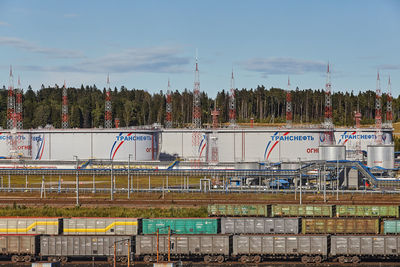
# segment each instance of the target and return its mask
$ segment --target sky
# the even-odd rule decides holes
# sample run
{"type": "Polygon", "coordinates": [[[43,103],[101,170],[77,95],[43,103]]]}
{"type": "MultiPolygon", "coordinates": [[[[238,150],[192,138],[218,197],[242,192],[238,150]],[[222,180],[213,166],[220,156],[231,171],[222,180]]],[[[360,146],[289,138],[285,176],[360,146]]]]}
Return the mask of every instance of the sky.
{"type": "Polygon", "coordinates": [[[8,86],[10,64],[13,68],[15,84],[19,75],[21,80],[21,87],[26,89],[30,84],[35,91],[43,84],[47,86],[61,85],[66,81],[67,86],[95,85],[99,88],[105,88],[108,73],[111,87],[143,89],[153,93],[166,90],[169,78],[172,90],[193,90],[195,60],[197,51],[200,74],[200,89],[214,98],[218,91],[229,90],[232,68],[234,72],[236,88],[254,88],[258,86],[286,88],[289,76],[292,89],[323,89],[326,82],[326,67],[329,61],[331,72],[332,91],[356,92],[376,89],[376,76],[379,69],[382,91],[386,93],[389,74],[392,82],[392,94],[397,98],[400,92],[400,0],[371,0],[299,1],[293,0],[271,1],[263,0],[237,1],[213,0],[191,1],[184,0],[108,1],[81,1],[77,0],[61,1],[0,0],[0,85],[8,86]]]}

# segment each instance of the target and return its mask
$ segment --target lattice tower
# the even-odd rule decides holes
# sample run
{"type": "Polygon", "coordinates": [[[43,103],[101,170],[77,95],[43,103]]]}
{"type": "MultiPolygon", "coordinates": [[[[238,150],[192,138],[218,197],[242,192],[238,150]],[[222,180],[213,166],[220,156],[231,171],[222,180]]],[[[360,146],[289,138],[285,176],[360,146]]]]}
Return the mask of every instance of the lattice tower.
{"type": "Polygon", "coordinates": [[[324,126],[328,129],[325,133],[325,143],[330,145],[334,143],[333,125],[332,112],[332,104],[331,87],[330,70],[330,66],[328,62],[327,69],[327,78],[325,88],[325,103],[324,126]]]}
{"type": "Polygon", "coordinates": [[[165,127],[168,128],[172,128],[172,93],[170,87],[170,80],[168,80],[168,87],[166,97],[166,114],[165,127]]]}
{"type": "Polygon", "coordinates": [[[387,104],[386,121],[387,127],[392,128],[393,115],[392,106],[392,102],[393,100],[391,91],[391,83],[390,74],[389,76],[388,82],[387,97],[387,104]]]}
{"type": "Polygon", "coordinates": [[[193,128],[198,129],[202,128],[201,127],[201,111],[200,92],[200,84],[199,75],[198,60],[196,56],[195,75],[195,77],[193,95],[193,109],[192,120],[193,128]]]}
{"type": "Polygon", "coordinates": [[[12,66],[10,66],[9,83],[8,91],[7,104],[7,129],[11,129],[14,128],[14,123],[15,115],[14,117],[15,108],[14,89],[13,77],[12,66]]]}
{"type": "Polygon", "coordinates": [[[290,79],[288,76],[288,88],[286,94],[286,126],[287,128],[291,128],[292,126],[292,103],[291,96],[290,79]]]}
{"type": "Polygon", "coordinates": [[[356,131],[356,137],[357,135],[356,144],[356,149],[355,147],[356,155],[356,160],[362,160],[361,140],[359,137],[359,133],[361,125],[361,120],[362,116],[359,110],[359,107],[358,107],[356,112],[355,113],[356,131]]]}
{"type": "Polygon", "coordinates": [[[66,83],[64,80],[64,83],[62,91],[62,128],[65,129],[69,128],[69,122],[68,105],[68,99],[67,92],[66,83]]]}
{"type": "Polygon", "coordinates": [[[375,117],[376,137],[376,142],[377,144],[381,144],[382,142],[382,115],[381,100],[381,96],[380,77],[379,72],[378,70],[377,77],[376,92],[375,111],[375,117]]]}
{"type": "Polygon", "coordinates": [[[328,62],[327,71],[327,79],[325,87],[325,124],[327,128],[333,128],[332,111],[332,103],[331,90],[330,71],[330,67],[328,62]]]}
{"type": "Polygon", "coordinates": [[[232,71],[231,80],[231,84],[229,100],[229,119],[231,127],[236,125],[236,108],[235,89],[235,84],[233,69],[232,71]]]}
{"type": "Polygon", "coordinates": [[[112,108],[111,97],[111,93],[109,76],[108,74],[107,79],[107,86],[108,88],[106,92],[105,105],[105,128],[112,128],[112,108]]]}
{"type": "Polygon", "coordinates": [[[200,146],[201,144],[202,133],[200,132],[201,124],[201,114],[200,91],[200,83],[199,76],[198,59],[196,54],[195,75],[194,87],[193,96],[193,101],[192,124],[193,129],[192,136],[192,149],[193,155],[192,164],[192,168],[200,168],[200,163],[202,150],[200,146]]]}
{"type": "Polygon", "coordinates": [[[20,81],[20,77],[18,75],[18,86],[15,90],[16,103],[15,108],[15,118],[16,122],[15,123],[16,129],[20,130],[23,129],[23,107],[22,100],[23,102],[22,95],[22,90],[20,81]]]}
{"type": "Polygon", "coordinates": [[[218,140],[218,136],[216,130],[214,129],[218,128],[218,116],[220,115],[220,111],[217,108],[217,104],[215,99],[215,101],[214,110],[211,111],[212,119],[212,126],[214,130],[211,136],[211,145],[210,143],[211,149],[211,163],[215,164],[219,162],[218,140]]]}

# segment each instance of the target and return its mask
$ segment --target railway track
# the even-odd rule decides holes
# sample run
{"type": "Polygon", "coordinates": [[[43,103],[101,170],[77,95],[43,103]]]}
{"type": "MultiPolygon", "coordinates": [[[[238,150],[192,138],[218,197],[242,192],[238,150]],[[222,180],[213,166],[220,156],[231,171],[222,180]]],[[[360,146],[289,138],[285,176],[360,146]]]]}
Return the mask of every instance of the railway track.
{"type": "MultiPolygon", "coordinates": [[[[295,204],[299,203],[299,200],[245,200],[211,199],[156,199],[124,200],[115,200],[113,201],[106,199],[81,198],[79,202],[81,206],[91,207],[92,206],[102,206],[133,207],[195,207],[206,206],[209,204],[295,204]]],[[[50,198],[46,199],[42,199],[35,197],[2,197],[0,200],[0,206],[18,205],[33,206],[41,206],[45,205],[50,206],[76,206],[76,200],[74,197],[58,199],[50,198]]],[[[361,200],[328,200],[327,202],[319,201],[303,201],[302,204],[333,204],[331,205],[339,204],[343,205],[360,204],[365,204],[366,200],[359,199],[361,200]]],[[[375,205],[397,205],[400,203],[395,200],[390,201],[386,200],[381,201],[375,200],[368,200],[375,205]]]]}

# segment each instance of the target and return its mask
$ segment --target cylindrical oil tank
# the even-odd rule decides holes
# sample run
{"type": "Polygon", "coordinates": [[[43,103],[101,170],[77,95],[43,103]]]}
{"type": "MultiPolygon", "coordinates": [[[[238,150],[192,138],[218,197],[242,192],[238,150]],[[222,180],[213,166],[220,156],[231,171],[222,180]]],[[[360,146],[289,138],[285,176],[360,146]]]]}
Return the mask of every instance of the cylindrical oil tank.
{"type": "Polygon", "coordinates": [[[332,161],[341,160],[345,160],[346,158],[346,150],[344,145],[320,145],[319,148],[319,159],[321,160],[332,161]]]}
{"type": "Polygon", "coordinates": [[[379,167],[387,169],[393,169],[394,167],[394,145],[386,144],[380,144],[378,145],[371,145],[367,146],[367,159],[368,167],[379,167]]]}
{"type": "Polygon", "coordinates": [[[151,129],[147,130],[143,129],[74,129],[62,130],[55,129],[51,130],[31,130],[32,160],[73,160],[75,155],[79,160],[94,159],[98,159],[120,161],[149,161],[158,160],[159,156],[159,138],[160,132],[156,129],[151,129]]]}

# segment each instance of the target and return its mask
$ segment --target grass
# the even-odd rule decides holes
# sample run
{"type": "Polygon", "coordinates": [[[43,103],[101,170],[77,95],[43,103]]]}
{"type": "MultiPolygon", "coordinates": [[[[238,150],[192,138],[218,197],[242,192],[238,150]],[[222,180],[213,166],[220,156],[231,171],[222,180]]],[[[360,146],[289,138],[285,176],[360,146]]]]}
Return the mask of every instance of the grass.
{"type": "Polygon", "coordinates": [[[142,218],[171,217],[207,217],[207,207],[189,208],[171,208],[167,209],[157,208],[132,208],[110,207],[104,207],[88,208],[84,207],[64,208],[59,208],[47,206],[39,208],[26,207],[26,206],[13,205],[11,206],[0,208],[0,216],[9,216],[46,217],[119,217],[142,218]]]}
{"type": "MultiPolygon", "coordinates": [[[[28,188],[40,188],[42,183],[43,178],[47,189],[50,187],[57,188],[60,180],[61,187],[66,188],[75,188],[76,176],[72,175],[57,176],[53,175],[44,176],[30,175],[28,177],[28,188]]],[[[133,183],[133,188],[145,189],[149,188],[149,181],[151,187],[166,187],[167,184],[165,176],[150,176],[150,181],[148,176],[141,176],[133,175],[131,179],[133,183]]],[[[95,175],[95,188],[109,188],[111,176],[99,175],[95,175]]],[[[10,187],[24,187],[26,183],[26,177],[23,175],[10,175],[10,187]]],[[[80,175],[79,178],[81,188],[93,188],[93,176],[84,175],[80,175]]],[[[172,176],[168,178],[168,187],[180,187],[184,184],[182,176],[172,176]]],[[[127,188],[128,186],[127,175],[122,176],[115,176],[115,188],[127,188]]],[[[8,188],[9,184],[9,180],[7,175],[0,177],[0,187],[2,182],[3,188],[8,188]]],[[[199,185],[200,177],[189,177],[189,184],[199,185]]]]}

